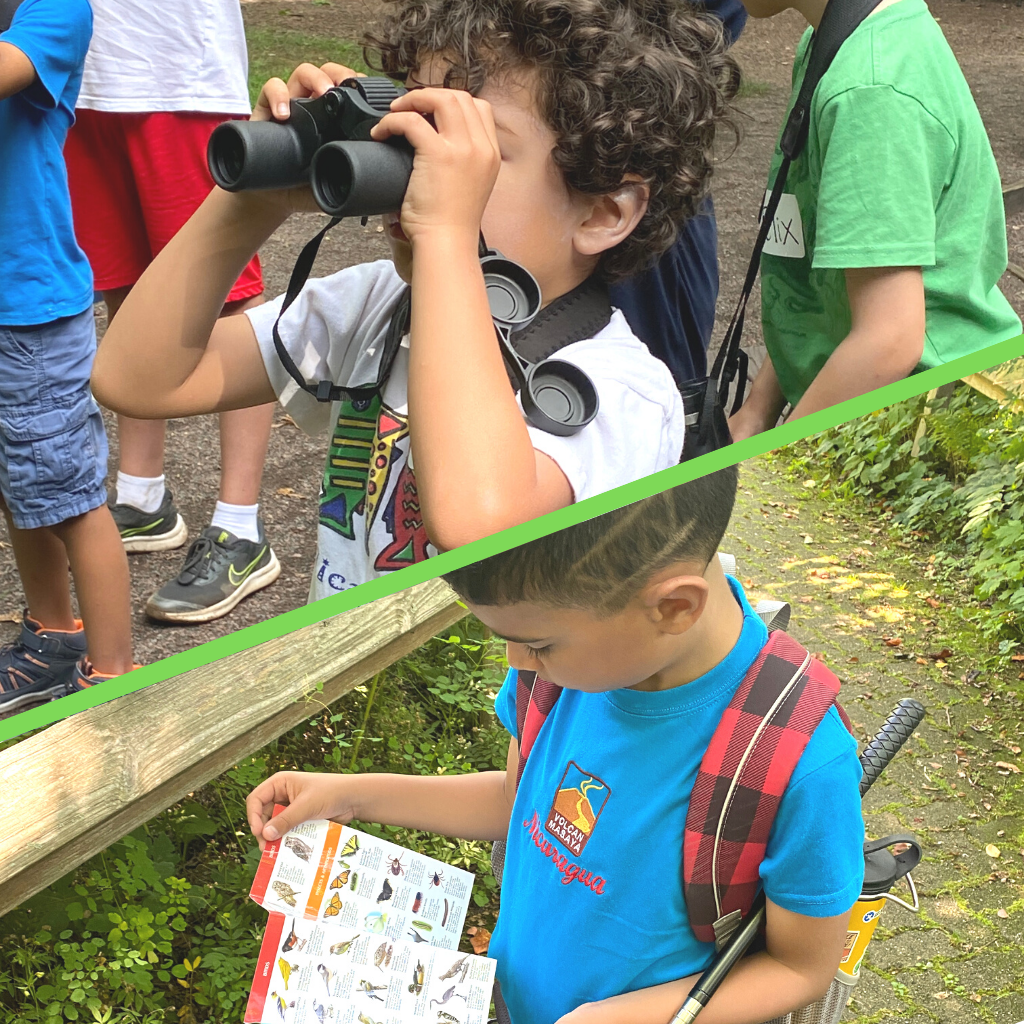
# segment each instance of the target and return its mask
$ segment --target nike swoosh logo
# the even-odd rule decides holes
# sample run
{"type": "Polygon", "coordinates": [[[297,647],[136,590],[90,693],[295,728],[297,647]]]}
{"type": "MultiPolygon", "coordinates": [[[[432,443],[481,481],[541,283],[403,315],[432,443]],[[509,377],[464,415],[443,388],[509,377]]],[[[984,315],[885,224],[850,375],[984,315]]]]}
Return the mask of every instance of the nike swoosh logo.
{"type": "Polygon", "coordinates": [[[228,572],[229,582],[236,587],[242,584],[251,573],[266,552],[268,547],[264,546],[253,561],[240,572],[236,572],[233,565],[229,565],[228,572]]]}
{"type": "Polygon", "coordinates": [[[153,530],[164,523],[164,519],[162,518],[151,523],[141,527],[131,528],[121,531],[122,538],[130,537],[149,532],[153,530]]]}

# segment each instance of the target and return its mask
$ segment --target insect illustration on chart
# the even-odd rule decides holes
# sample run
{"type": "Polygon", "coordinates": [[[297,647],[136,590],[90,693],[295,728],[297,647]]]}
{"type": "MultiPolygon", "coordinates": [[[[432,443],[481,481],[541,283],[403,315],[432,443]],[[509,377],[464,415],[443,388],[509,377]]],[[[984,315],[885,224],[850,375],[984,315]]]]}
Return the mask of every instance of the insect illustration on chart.
{"type": "Polygon", "coordinates": [[[371,982],[361,978],[356,987],[366,994],[372,1000],[384,1001],[383,998],[375,994],[378,991],[385,990],[389,987],[386,984],[382,985],[375,985],[371,982]]]}
{"type": "Polygon", "coordinates": [[[358,836],[353,834],[344,845],[339,855],[340,858],[347,858],[352,856],[360,849],[358,836]]]}
{"type": "Polygon", "coordinates": [[[358,883],[359,876],[357,872],[353,872],[351,878],[350,885],[351,891],[356,891],[358,883]]]}
{"type": "Polygon", "coordinates": [[[414,943],[425,943],[430,940],[427,939],[414,929],[410,929],[407,934],[414,940],[414,943]]]}
{"type": "Polygon", "coordinates": [[[453,1015],[447,1012],[438,1010],[438,1021],[451,1022],[451,1024],[460,1024],[459,1019],[453,1015]]]}
{"type": "Polygon", "coordinates": [[[446,926],[450,910],[449,900],[446,897],[444,900],[444,910],[441,925],[442,923],[442,928],[446,926]]]}
{"type": "Polygon", "coordinates": [[[351,869],[346,866],[330,883],[331,890],[344,888],[348,883],[351,869]]]}
{"type": "Polygon", "coordinates": [[[435,1004],[442,1005],[446,1004],[452,997],[459,998],[466,1000],[466,996],[457,994],[455,990],[457,986],[453,985],[442,994],[441,999],[432,999],[430,1002],[431,1007],[435,1004]]]}
{"type": "Polygon", "coordinates": [[[357,1019],[362,1024],[379,1024],[377,1022],[364,1013],[360,1012],[357,1019]]]}
{"type": "Polygon", "coordinates": [[[398,857],[388,858],[389,862],[389,870],[391,874],[397,877],[405,873],[405,867],[400,856],[398,857]]]}
{"type": "Polygon", "coordinates": [[[343,907],[339,894],[335,893],[325,907],[323,913],[323,918],[335,917],[339,915],[343,907]]]}
{"type": "Polygon", "coordinates": [[[444,883],[445,877],[443,872],[436,871],[432,873],[430,885],[431,884],[436,887],[440,887],[444,883]]]}
{"type": "Polygon", "coordinates": [[[286,883],[279,880],[272,883],[272,887],[280,899],[293,908],[296,906],[296,898],[299,893],[286,883]]]}
{"type": "Polygon", "coordinates": [[[465,980],[465,976],[469,969],[468,963],[469,955],[466,954],[454,962],[448,970],[438,976],[438,980],[448,980],[453,978],[462,971],[462,976],[460,983],[465,980]]]}
{"type": "Polygon", "coordinates": [[[411,922],[413,927],[428,932],[432,931],[432,925],[428,922],[419,919],[415,919],[411,922]]]}
{"type": "Polygon", "coordinates": [[[412,908],[412,912],[415,914],[420,912],[423,900],[423,892],[417,892],[415,896],[412,908]]]}
{"type": "Polygon", "coordinates": [[[364,927],[369,931],[378,934],[383,931],[387,923],[388,915],[379,911],[371,911],[364,916],[364,927]]]}
{"type": "Polygon", "coordinates": [[[317,969],[325,984],[328,996],[331,996],[331,982],[335,976],[335,972],[331,971],[325,964],[321,963],[317,965],[317,969]]]}
{"type": "Polygon", "coordinates": [[[312,847],[300,838],[290,834],[285,837],[284,844],[295,856],[308,863],[312,851],[312,847]]]}
{"type": "Polygon", "coordinates": [[[299,938],[295,930],[295,925],[293,920],[290,934],[281,947],[281,952],[283,953],[292,951],[293,949],[297,952],[301,951],[305,945],[307,940],[299,938]]]}
{"type": "Polygon", "coordinates": [[[298,968],[282,958],[279,958],[278,963],[278,967],[284,982],[285,990],[288,991],[290,974],[298,968]]]}
{"type": "Polygon", "coordinates": [[[412,978],[412,982],[408,987],[409,992],[418,995],[422,992],[425,976],[424,965],[418,960],[416,966],[413,971],[412,978]]]}
{"type": "Polygon", "coordinates": [[[330,947],[330,953],[333,955],[342,955],[346,954],[358,938],[358,933],[357,935],[348,940],[337,943],[330,947]]]}
{"type": "Polygon", "coordinates": [[[383,882],[382,889],[376,900],[377,903],[390,900],[393,894],[393,889],[389,881],[385,878],[383,882]]]}
{"type": "Polygon", "coordinates": [[[374,955],[374,965],[381,970],[389,966],[393,953],[393,944],[391,945],[386,941],[379,946],[374,955]]]}

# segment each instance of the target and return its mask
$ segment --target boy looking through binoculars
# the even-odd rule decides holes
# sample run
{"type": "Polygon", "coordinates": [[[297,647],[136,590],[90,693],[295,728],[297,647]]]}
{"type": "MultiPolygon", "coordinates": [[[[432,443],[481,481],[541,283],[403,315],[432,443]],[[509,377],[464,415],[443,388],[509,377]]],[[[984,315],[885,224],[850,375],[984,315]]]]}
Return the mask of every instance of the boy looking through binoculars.
{"type": "MultiPolygon", "coordinates": [[[[291,213],[313,209],[308,188],[227,194],[216,189],[137,284],[102,344],[93,379],[98,397],[127,416],[174,417],[255,405],[277,396],[303,428],[334,428],[321,490],[319,544],[311,597],[329,594],[674,464],[683,446],[683,409],[672,375],[635,337],[618,311],[604,328],[561,349],[558,357],[581,368],[595,384],[600,404],[596,418],[573,436],[555,436],[526,424],[495,338],[478,252],[480,238],[533,273],[546,305],[596,275],[605,282],[633,274],[668,248],[707,190],[714,133],[739,80],[718,22],[660,0],[635,0],[610,7],[590,0],[521,0],[511,3],[399,2],[372,43],[385,73],[410,87],[372,131],[374,141],[403,135],[416,152],[402,209],[383,218],[392,260],[360,265],[308,284],[279,322],[280,338],[304,377],[352,386],[375,380],[383,341],[406,284],[412,287],[411,319],[392,371],[373,398],[321,405],[295,386],[275,353],[272,335],[281,300],[239,318],[215,319],[233,276],[291,213]],[[144,354],[132,348],[129,337],[144,323],[151,342],[144,354]]],[[[286,83],[273,79],[263,88],[254,119],[287,118],[289,99],[321,95],[354,73],[330,63],[319,69],[303,64],[286,83]]]]}

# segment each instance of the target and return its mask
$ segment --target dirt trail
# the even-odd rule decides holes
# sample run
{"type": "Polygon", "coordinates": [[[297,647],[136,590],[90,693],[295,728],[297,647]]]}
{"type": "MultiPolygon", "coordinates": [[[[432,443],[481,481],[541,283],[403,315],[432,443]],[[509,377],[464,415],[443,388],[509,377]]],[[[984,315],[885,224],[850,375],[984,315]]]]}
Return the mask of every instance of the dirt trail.
{"type": "Polygon", "coordinates": [[[757,459],[743,465],[738,506],[723,548],[739,557],[739,575],[752,599],[775,596],[793,603],[792,634],[828,664],[842,679],[841,699],[863,744],[901,697],[914,696],[929,708],[926,720],[864,802],[869,836],[908,832],[917,835],[925,849],[925,860],[915,873],[923,909],[917,917],[891,904],[886,911],[844,1020],[867,1024],[883,1021],[1012,1023],[1024,1019],[1021,948],[1024,943],[1024,774],[1020,666],[995,668],[995,644],[984,642],[960,613],[968,608],[963,580],[943,578],[930,561],[931,548],[889,539],[877,516],[857,503],[840,509],[817,498],[813,488],[785,480],[786,464],[782,459],[757,459]]]}

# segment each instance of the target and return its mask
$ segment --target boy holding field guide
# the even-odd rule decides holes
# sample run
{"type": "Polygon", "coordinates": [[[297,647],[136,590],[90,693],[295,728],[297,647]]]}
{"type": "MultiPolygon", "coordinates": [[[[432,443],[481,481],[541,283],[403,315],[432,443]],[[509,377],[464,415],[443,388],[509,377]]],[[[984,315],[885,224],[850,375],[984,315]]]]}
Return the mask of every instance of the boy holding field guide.
{"type": "MultiPolygon", "coordinates": [[[[750,712],[751,679],[793,642],[778,632],[770,636],[735,580],[726,578],[716,554],[735,499],[737,470],[729,468],[446,575],[474,614],[508,644],[509,671],[494,708],[511,735],[506,770],[453,776],[345,775],[279,772],[247,797],[248,824],[262,845],[309,819],[368,820],[477,840],[506,840],[500,915],[489,950],[513,1024],[667,1024],[715,953],[714,934],[691,914],[691,892],[679,884],[685,843],[704,816],[706,751],[720,739],[719,723],[750,712]]],[[[825,701],[799,734],[790,775],[774,788],[775,755],[756,758],[772,766],[758,786],[737,789],[735,800],[765,810],[764,793],[782,791],[762,849],[744,845],[740,863],[763,886],[767,899],[766,947],[736,965],[703,1013],[709,1024],[757,1024],[811,1003],[826,991],[842,957],[849,911],[860,893],[864,869],[858,750],[834,702],[825,701]]],[[[792,709],[771,714],[770,725],[793,743],[809,681],[792,709]]],[[[805,680],[818,672],[804,651],[797,677],[805,680]]],[[[787,679],[796,665],[780,657],[787,679]]]]}

